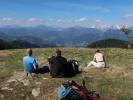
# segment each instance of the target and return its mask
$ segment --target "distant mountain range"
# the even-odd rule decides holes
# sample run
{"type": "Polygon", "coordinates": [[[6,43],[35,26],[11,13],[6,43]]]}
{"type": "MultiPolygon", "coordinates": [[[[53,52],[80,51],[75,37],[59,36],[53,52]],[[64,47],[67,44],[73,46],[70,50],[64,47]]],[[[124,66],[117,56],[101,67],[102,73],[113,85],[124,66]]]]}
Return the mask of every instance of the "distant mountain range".
{"type": "Polygon", "coordinates": [[[86,47],[86,45],[90,44],[96,41],[110,38],[111,39],[116,39],[123,40],[127,41],[127,38],[119,29],[115,28],[110,28],[106,30],[102,30],[95,28],[78,27],[62,28],[53,27],[45,26],[27,27],[19,27],[15,26],[15,27],[6,26],[4,27],[0,27],[0,39],[1,39],[7,42],[14,41],[19,41],[19,40],[27,42],[31,44],[34,44],[40,47],[44,47],[47,45],[57,46],[74,47],[86,47]]]}

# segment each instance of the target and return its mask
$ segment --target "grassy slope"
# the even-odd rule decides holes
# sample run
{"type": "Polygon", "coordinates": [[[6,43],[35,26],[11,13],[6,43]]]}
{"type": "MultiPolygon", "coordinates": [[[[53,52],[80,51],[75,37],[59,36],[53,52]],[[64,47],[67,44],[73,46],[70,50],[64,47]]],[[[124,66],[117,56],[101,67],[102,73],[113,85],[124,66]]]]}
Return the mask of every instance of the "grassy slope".
{"type": "MultiPolygon", "coordinates": [[[[68,78],[70,79],[76,80],[77,82],[81,83],[82,80],[85,79],[88,89],[95,90],[102,96],[106,99],[104,100],[133,100],[133,55],[133,51],[132,50],[122,49],[110,49],[106,48],[108,49],[102,49],[102,51],[105,55],[109,68],[110,69],[105,70],[95,69],[84,70],[86,71],[79,75],[75,76],[77,77],[68,78]]],[[[12,75],[14,71],[23,71],[22,66],[22,58],[25,54],[25,51],[27,51],[23,49],[19,49],[17,50],[10,50],[0,51],[0,82],[12,75]]],[[[73,48],[62,48],[63,54],[67,59],[71,59],[72,58],[80,61],[81,66],[81,70],[83,70],[86,65],[87,65],[88,61],[92,61],[90,60],[92,59],[95,49],[74,48],[73,48]]],[[[37,61],[40,66],[44,65],[48,65],[46,58],[50,55],[54,54],[53,53],[53,49],[48,48],[46,49],[35,49],[33,50],[34,56],[37,60],[37,61]]],[[[47,77],[49,78],[47,81],[43,81],[45,87],[47,88],[57,87],[62,81],[67,80],[69,79],[67,78],[55,79],[50,78],[49,75],[50,74],[43,74],[45,75],[41,75],[41,77],[47,77]]],[[[47,91],[44,91],[44,93],[47,93],[47,91]]]]}

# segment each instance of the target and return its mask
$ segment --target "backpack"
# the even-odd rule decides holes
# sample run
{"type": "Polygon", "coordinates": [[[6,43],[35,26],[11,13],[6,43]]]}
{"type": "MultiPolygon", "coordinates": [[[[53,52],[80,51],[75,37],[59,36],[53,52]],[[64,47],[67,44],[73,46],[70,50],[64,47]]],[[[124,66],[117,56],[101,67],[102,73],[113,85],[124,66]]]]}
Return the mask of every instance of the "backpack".
{"type": "Polygon", "coordinates": [[[74,60],[69,60],[67,63],[67,75],[68,77],[75,76],[75,73],[76,75],[79,71],[79,65],[78,61],[74,60]]]}
{"type": "Polygon", "coordinates": [[[71,81],[71,84],[70,81],[69,81],[62,83],[62,84],[57,90],[57,95],[59,99],[60,100],[99,100],[100,97],[99,94],[95,93],[95,91],[90,91],[84,86],[85,84],[84,80],[83,82],[83,86],[79,85],[74,81],[71,81]],[[78,87],[78,88],[80,92],[76,91],[70,87],[74,86],[78,87]],[[85,94],[81,96],[80,93],[85,94]]]}
{"type": "Polygon", "coordinates": [[[61,86],[57,88],[57,95],[59,99],[60,100],[81,100],[80,96],[71,89],[73,88],[69,87],[65,88],[62,84],[61,86]]]}

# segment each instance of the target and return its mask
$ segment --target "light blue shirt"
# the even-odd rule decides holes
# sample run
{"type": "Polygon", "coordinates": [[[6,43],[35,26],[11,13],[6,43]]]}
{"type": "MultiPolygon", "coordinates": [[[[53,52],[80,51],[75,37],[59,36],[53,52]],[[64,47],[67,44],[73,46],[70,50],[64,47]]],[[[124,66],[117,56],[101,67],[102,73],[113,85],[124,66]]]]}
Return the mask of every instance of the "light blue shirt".
{"type": "Polygon", "coordinates": [[[31,56],[27,56],[23,57],[23,62],[24,72],[28,73],[29,72],[33,72],[34,70],[34,66],[36,66],[36,60],[31,56]]]}

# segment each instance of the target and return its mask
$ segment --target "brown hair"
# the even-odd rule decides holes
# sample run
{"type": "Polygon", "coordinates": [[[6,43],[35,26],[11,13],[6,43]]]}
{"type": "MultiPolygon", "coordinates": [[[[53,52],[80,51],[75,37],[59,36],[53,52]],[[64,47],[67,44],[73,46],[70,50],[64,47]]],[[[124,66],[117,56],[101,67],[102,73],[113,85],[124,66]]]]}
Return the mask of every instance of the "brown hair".
{"type": "Polygon", "coordinates": [[[101,51],[98,49],[95,51],[98,53],[101,51]]]}
{"type": "Polygon", "coordinates": [[[57,56],[61,56],[61,50],[60,49],[56,49],[56,52],[57,56]]]}

